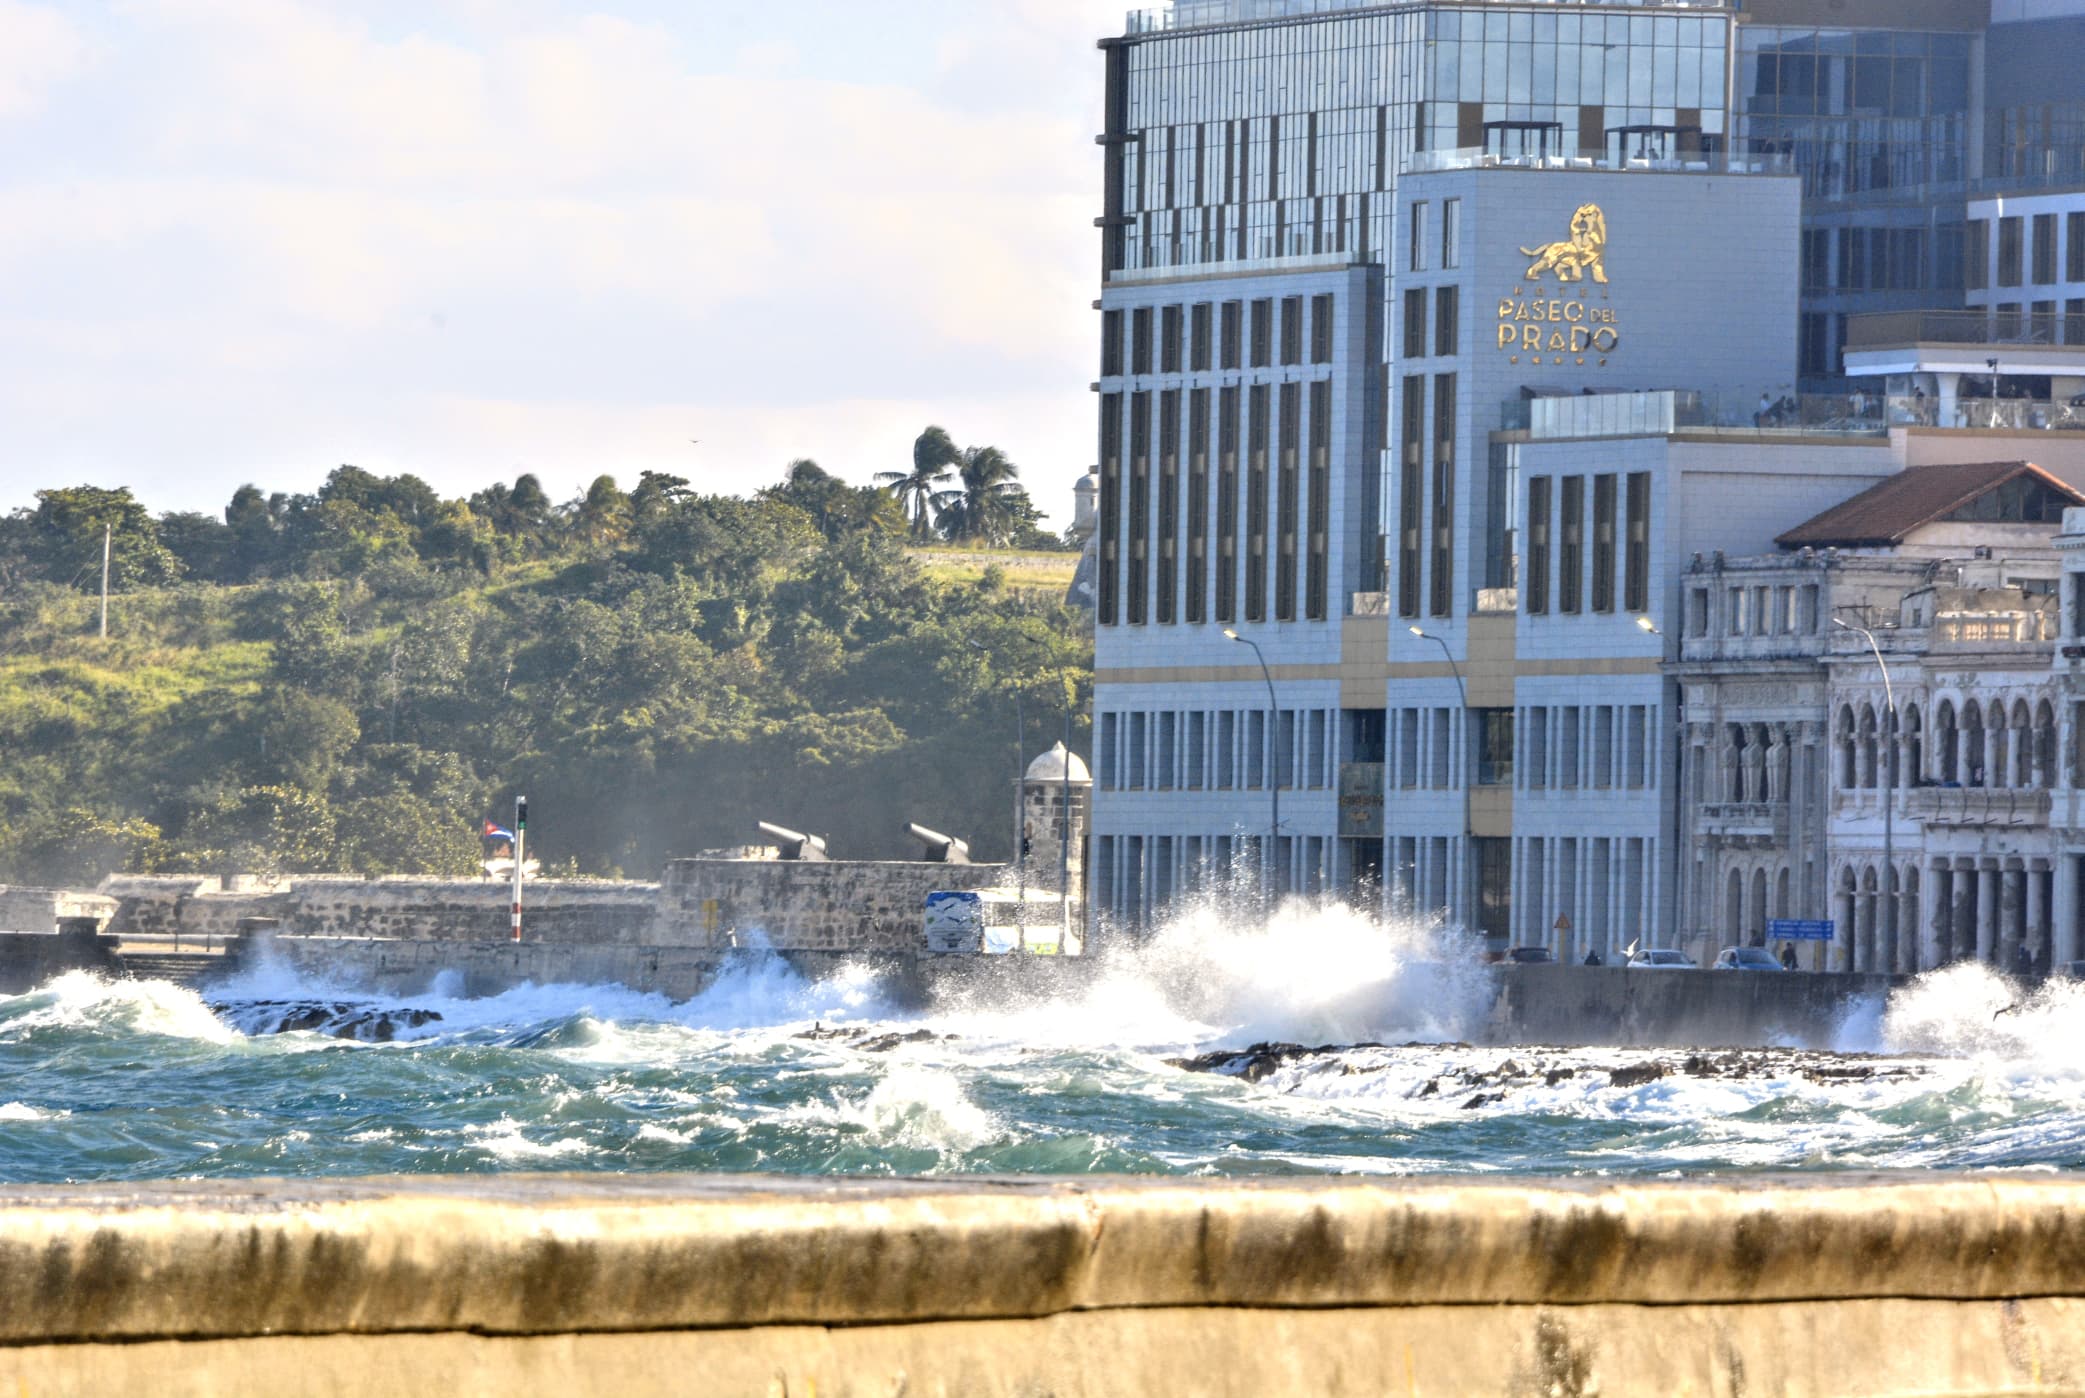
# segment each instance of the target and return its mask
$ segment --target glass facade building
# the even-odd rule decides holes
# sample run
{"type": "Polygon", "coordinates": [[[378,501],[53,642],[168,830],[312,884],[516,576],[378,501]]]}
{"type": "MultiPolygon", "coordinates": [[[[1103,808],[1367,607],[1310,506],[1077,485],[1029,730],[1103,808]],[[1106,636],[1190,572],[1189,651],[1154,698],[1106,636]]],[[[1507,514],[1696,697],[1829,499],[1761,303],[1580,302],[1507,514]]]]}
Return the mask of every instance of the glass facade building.
{"type": "Polygon", "coordinates": [[[1329,255],[1380,262],[1391,238],[1385,219],[1398,172],[1419,152],[1480,149],[1507,156],[1673,159],[1728,149],[1727,77],[1734,16],[1718,5],[1672,8],[1531,5],[1307,6],[1227,0],[1183,12],[1205,16],[1332,10],[1293,18],[1174,24],[1109,43],[1107,273],[1329,255]]]}

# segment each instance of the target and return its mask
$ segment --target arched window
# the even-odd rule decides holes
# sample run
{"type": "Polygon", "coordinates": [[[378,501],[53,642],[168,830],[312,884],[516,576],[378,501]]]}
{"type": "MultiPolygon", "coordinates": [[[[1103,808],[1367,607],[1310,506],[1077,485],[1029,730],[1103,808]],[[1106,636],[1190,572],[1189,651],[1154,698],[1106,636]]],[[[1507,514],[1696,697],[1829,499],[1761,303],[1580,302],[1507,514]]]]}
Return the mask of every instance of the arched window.
{"type": "Polygon", "coordinates": [[[1984,787],[1987,783],[1987,758],[1982,714],[1977,701],[1965,701],[1962,711],[1960,747],[1961,751],[1961,782],[1966,787],[1984,787]]]}
{"type": "Polygon", "coordinates": [[[1785,919],[1793,916],[1791,904],[1792,880],[1791,871],[1785,867],[1779,871],[1775,900],[1775,916],[1785,919]]]}
{"type": "Polygon", "coordinates": [[[1961,780],[1960,743],[1955,707],[1951,700],[1941,700],[1935,710],[1936,779],[1943,784],[1959,784],[1961,780]]]}
{"type": "Polygon", "coordinates": [[[1752,878],[1750,920],[1752,934],[1763,941],[1767,929],[1768,913],[1768,885],[1766,871],[1762,868],[1754,871],[1752,878]]]}
{"type": "Polygon", "coordinates": [[[1902,748],[1900,784],[1907,786],[1917,786],[1924,778],[1924,737],[1921,711],[1915,704],[1901,707],[1899,714],[1900,741],[1902,748]]]}
{"type": "Polygon", "coordinates": [[[1743,876],[1737,869],[1729,872],[1727,881],[1725,930],[1726,938],[1732,945],[1743,944],[1743,876]]]}
{"type": "Polygon", "coordinates": [[[1876,789],[1880,784],[1878,769],[1878,719],[1873,704],[1863,704],[1858,721],[1859,786],[1863,789],[1876,789]]]}
{"type": "Polygon", "coordinates": [[[2012,785],[2017,788],[2032,788],[2035,784],[2035,742],[2030,711],[2024,698],[2014,702],[2010,723],[2012,751],[2012,785]]]}
{"type": "Polygon", "coordinates": [[[2034,750],[2035,786],[2050,790],[2057,785],[2057,731],[2053,709],[2048,700],[2042,700],[2036,710],[2034,724],[2034,750]]]}
{"type": "Polygon", "coordinates": [[[1857,786],[1856,753],[1853,711],[1850,706],[1842,706],[1837,720],[1838,786],[1843,790],[1851,790],[1857,786]]]}
{"type": "Polygon", "coordinates": [[[2002,700],[1989,702],[1987,712],[1986,757],[1986,784],[1993,788],[2004,788],[2010,784],[2012,747],[2006,708],[2002,700]]]}

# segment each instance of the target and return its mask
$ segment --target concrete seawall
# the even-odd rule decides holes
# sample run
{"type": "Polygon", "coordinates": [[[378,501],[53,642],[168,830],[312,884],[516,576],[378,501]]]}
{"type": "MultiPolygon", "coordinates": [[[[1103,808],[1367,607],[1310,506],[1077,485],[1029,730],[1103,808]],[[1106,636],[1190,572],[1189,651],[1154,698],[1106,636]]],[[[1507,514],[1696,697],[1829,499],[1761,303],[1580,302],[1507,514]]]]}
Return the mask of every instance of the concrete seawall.
{"type": "Polygon", "coordinates": [[[279,1393],[490,1392],[896,1395],[1405,1394],[2049,1394],[2085,1392],[2085,1183],[2049,1178],[1891,1176],[1692,1184],[1055,1181],[886,1182],[578,1177],[346,1182],[243,1182],[0,1190],[0,1393],[279,1393]]]}
{"type": "Polygon", "coordinates": [[[1487,1036],[1497,1041],[1567,1045],[1761,1047],[1794,1044],[1830,1048],[1846,1019],[1864,1007],[1880,1005],[1902,978],[1859,974],[1743,972],[1511,964],[1497,968],[1499,988],[1487,1036]]]}

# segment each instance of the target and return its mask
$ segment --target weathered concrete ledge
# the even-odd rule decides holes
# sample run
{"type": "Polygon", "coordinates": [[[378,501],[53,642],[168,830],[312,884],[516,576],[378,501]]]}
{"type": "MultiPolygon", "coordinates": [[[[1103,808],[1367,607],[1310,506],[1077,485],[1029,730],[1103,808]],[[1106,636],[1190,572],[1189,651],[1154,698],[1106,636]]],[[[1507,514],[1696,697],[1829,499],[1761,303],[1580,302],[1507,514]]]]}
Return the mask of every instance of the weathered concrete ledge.
{"type": "Polygon", "coordinates": [[[648,1177],[181,1184],[0,1190],[0,1391],[373,1392],[391,1375],[417,1391],[524,1384],[522,1391],[878,1394],[1421,1393],[2066,1393],[2085,1386],[2085,1181],[2043,1177],[1877,1176],[1694,1184],[1058,1181],[877,1182],[648,1177]]]}

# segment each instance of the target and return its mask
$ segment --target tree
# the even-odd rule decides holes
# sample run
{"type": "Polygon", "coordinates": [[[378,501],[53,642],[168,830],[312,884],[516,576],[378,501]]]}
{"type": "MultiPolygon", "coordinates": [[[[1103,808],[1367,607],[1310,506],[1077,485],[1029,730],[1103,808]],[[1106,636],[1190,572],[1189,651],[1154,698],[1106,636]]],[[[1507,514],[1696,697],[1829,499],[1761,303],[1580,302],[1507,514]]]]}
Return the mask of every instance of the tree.
{"type": "Polygon", "coordinates": [[[913,465],[910,471],[878,473],[876,483],[888,487],[909,520],[914,537],[923,540],[930,536],[933,520],[933,506],[937,487],[949,479],[953,468],[961,463],[962,454],[944,428],[930,425],[916,440],[913,449],[913,465]]]}
{"type": "Polygon", "coordinates": [[[893,499],[881,489],[853,487],[824,471],[814,460],[800,459],[791,464],[783,484],[762,490],[761,497],[793,505],[809,516],[828,540],[836,541],[859,531],[898,532],[904,524],[893,499]]]}
{"type": "Polygon", "coordinates": [[[217,582],[230,581],[234,541],[232,531],[226,524],[208,515],[192,512],[171,512],[159,516],[157,530],[161,541],[180,564],[182,576],[194,580],[217,582]]]}
{"type": "Polygon", "coordinates": [[[29,517],[35,551],[43,573],[49,580],[90,592],[99,591],[105,532],[109,529],[111,588],[122,591],[168,584],[180,577],[181,565],[160,539],[154,520],[126,487],[112,490],[81,486],[35,492],[38,505],[29,517]]]}
{"type": "Polygon", "coordinates": [[[1027,498],[1017,482],[1018,468],[999,448],[987,446],[964,449],[957,473],[959,488],[938,493],[934,498],[937,527],[952,541],[979,543],[992,547],[1005,544],[1015,528],[1015,500],[1027,498]]]}
{"type": "Polygon", "coordinates": [[[567,508],[574,532],[588,543],[596,546],[618,542],[628,533],[632,519],[631,498],[620,489],[614,477],[604,474],[595,479],[582,497],[567,508]]]}

